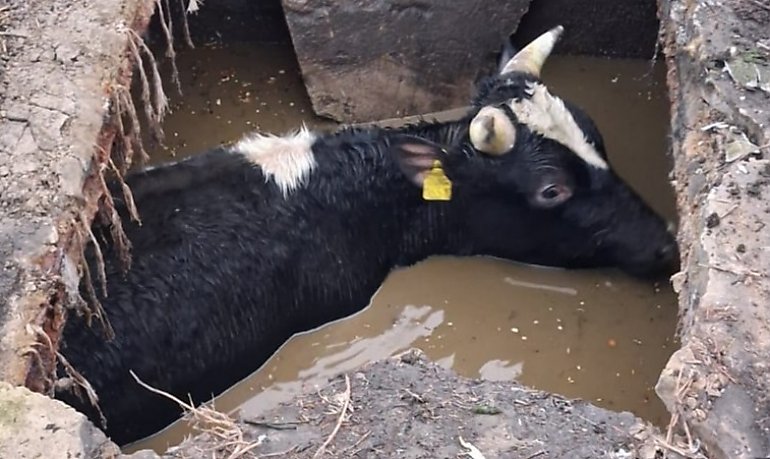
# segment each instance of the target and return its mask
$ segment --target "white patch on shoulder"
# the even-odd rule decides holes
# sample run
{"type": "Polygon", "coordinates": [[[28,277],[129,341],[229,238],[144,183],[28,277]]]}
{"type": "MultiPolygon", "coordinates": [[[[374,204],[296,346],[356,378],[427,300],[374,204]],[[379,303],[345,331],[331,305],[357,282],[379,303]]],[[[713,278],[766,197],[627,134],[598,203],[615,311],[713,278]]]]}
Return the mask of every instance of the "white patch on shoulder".
{"type": "Polygon", "coordinates": [[[253,164],[260,167],[265,176],[266,180],[272,178],[285,197],[291,192],[303,184],[316,164],[312,146],[318,136],[314,133],[309,131],[304,124],[297,132],[283,136],[252,134],[243,138],[234,145],[232,151],[241,154],[253,164]]]}
{"type": "Polygon", "coordinates": [[[537,82],[528,86],[528,92],[532,97],[519,100],[511,100],[510,107],[520,122],[526,125],[536,133],[565,145],[587,163],[597,168],[608,169],[608,165],[592,144],[588,142],[583,132],[577,124],[574,118],[560,98],[550,94],[545,86],[537,82]]]}

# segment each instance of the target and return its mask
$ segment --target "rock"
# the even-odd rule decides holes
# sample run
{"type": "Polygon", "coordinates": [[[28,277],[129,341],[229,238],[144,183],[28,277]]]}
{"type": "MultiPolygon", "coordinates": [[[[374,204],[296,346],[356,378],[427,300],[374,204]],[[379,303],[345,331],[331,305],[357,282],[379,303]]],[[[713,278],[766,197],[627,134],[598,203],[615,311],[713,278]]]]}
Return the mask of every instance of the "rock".
{"type": "Polygon", "coordinates": [[[92,458],[97,459],[118,457],[120,452],[117,446],[112,442],[84,416],[63,403],[21,387],[16,387],[4,382],[0,383],[0,457],[20,459],[92,458]]]}
{"type": "Polygon", "coordinates": [[[394,0],[382,1],[360,0],[337,2],[322,0],[282,0],[285,14],[306,86],[316,113],[344,122],[360,122],[442,110],[467,105],[474,81],[482,67],[492,68],[495,56],[506,37],[516,29],[530,2],[526,0],[491,2],[480,0],[447,0],[439,3],[420,0],[394,0]]]}

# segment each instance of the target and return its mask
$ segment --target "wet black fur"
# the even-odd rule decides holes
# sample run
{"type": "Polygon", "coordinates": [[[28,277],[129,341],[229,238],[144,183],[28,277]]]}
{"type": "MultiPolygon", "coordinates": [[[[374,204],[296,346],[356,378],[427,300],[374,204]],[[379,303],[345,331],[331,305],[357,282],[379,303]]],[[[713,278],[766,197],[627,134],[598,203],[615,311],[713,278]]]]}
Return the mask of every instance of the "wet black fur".
{"type": "MultiPolygon", "coordinates": [[[[64,331],[62,352],[96,389],[108,421],[107,432],[121,444],[151,433],[172,421],[179,412],[173,403],[138,386],[127,372],[131,369],[146,382],[186,400],[188,392],[200,404],[258,368],[291,335],[362,310],[393,267],[410,265],[433,254],[487,254],[521,261],[570,267],[617,266],[642,272],[661,272],[670,260],[673,241],[664,224],[614,173],[588,167],[566,148],[519,125],[516,151],[498,158],[477,153],[469,144],[466,129],[475,109],[465,119],[453,124],[424,123],[400,130],[350,129],[320,137],[312,147],[318,164],[305,184],[284,198],[277,187],[240,155],[221,147],[171,166],[131,174],[126,180],[134,191],[143,226],[131,223],[123,205],[117,202],[132,247],[132,269],[124,276],[109,243],[104,243],[109,296],[101,299],[117,337],[106,343],[99,326],[89,329],[76,317],[69,320],[64,331]],[[420,188],[401,171],[410,143],[431,147],[455,185],[451,202],[423,202],[420,188]],[[531,197],[549,166],[559,168],[576,188],[573,198],[555,209],[533,207],[531,197]]],[[[480,86],[476,107],[523,96],[523,82],[531,77],[517,74],[489,79],[480,86]]],[[[588,117],[573,107],[577,121],[600,151],[604,151],[599,134],[588,117]]],[[[89,406],[65,391],[57,395],[97,419],[89,406]]],[[[97,232],[108,240],[109,229],[96,227],[97,232]]]]}

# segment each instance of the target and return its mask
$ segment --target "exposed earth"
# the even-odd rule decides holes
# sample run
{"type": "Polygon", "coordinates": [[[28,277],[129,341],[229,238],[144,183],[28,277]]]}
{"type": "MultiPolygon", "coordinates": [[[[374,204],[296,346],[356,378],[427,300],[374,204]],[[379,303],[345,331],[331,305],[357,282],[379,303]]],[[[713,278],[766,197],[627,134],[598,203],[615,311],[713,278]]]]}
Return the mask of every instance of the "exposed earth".
{"type": "MultiPolygon", "coordinates": [[[[461,379],[414,356],[380,362],[349,376],[351,385],[347,417],[340,418],[347,395],[345,378],[336,378],[318,394],[308,394],[279,410],[269,422],[302,421],[293,429],[235,424],[222,418],[224,441],[210,432],[186,443],[166,457],[210,457],[212,447],[220,457],[237,457],[230,448],[259,444],[239,457],[252,457],[286,451],[285,457],[312,457],[341,418],[341,425],[327,447],[326,457],[375,454],[381,457],[452,457],[469,450],[458,443],[460,434],[488,457],[656,457],[654,453],[695,458],[753,458],[770,456],[770,310],[768,202],[770,131],[770,5],[762,1],[660,0],[662,55],[668,60],[672,104],[673,178],[678,197],[682,272],[671,279],[680,296],[682,349],[673,356],[656,389],[673,414],[669,432],[638,428],[638,419],[513,385],[461,379]]],[[[130,162],[131,132],[121,132],[111,112],[122,101],[131,77],[131,45],[146,27],[156,3],[149,0],[97,0],[89,2],[34,2],[7,0],[0,6],[0,261],[0,379],[8,383],[0,388],[0,457],[74,457],[117,457],[117,448],[79,414],[44,396],[52,392],[59,333],[68,311],[88,311],[76,293],[82,246],[89,238],[88,226],[96,213],[110,219],[110,197],[104,194],[102,173],[127,165],[108,154],[118,151],[130,162]]],[[[154,457],[144,451],[132,457],[154,457]]]]}

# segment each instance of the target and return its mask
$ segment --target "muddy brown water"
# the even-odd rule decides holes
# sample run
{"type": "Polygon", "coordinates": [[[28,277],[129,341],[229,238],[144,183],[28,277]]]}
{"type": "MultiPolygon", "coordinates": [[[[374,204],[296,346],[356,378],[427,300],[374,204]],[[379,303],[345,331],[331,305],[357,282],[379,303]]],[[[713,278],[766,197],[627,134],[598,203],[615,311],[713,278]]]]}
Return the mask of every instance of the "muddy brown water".
{"type": "MultiPolygon", "coordinates": [[[[660,426],[668,421],[668,414],[652,390],[662,368],[677,345],[674,339],[677,311],[675,297],[671,289],[636,280],[612,270],[570,271],[531,267],[492,258],[433,257],[412,267],[394,271],[373,298],[369,307],[353,316],[291,338],[263,367],[215,399],[217,409],[253,418],[302,391],[313,390],[336,372],[353,372],[360,365],[418,346],[431,358],[464,376],[500,380],[516,379],[532,387],[592,401],[609,409],[630,411],[660,426]]],[[[335,124],[313,116],[294,57],[287,45],[236,44],[203,46],[178,53],[184,99],[172,96],[173,110],[163,125],[167,136],[166,148],[156,148],[152,155],[154,163],[185,157],[222,142],[231,142],[253,129],[280,134],[305,122],[309,127],[330,128],[335,124]]],[[[667,180],[668,103],[666,97],[663,64],[644,61],[555,56],[547,64],[543,76],[553,91],[572,100],[589,112],[602,130],[614,167],[661,213],[670,219],[675,217],[674,199],[667,180]]],[[[127,452],[150,447],[159,453],[191,433],[187,425],[179,421],[158,434],[127,447],[127,452]]]]}

